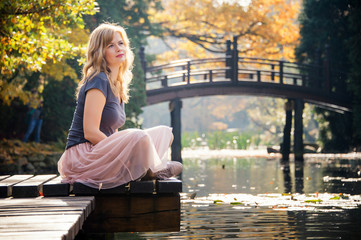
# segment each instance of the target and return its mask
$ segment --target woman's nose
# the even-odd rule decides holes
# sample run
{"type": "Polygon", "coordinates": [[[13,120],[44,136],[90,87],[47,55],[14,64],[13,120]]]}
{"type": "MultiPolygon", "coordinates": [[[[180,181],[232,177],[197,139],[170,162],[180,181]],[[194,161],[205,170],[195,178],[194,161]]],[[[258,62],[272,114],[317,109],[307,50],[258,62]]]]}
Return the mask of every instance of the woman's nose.
{"type": "Polygon", "coordinates": [[[115,45],[115,49],[117,53],[118,52],[121,50],[121,46],[117,45],[115,45]]]}

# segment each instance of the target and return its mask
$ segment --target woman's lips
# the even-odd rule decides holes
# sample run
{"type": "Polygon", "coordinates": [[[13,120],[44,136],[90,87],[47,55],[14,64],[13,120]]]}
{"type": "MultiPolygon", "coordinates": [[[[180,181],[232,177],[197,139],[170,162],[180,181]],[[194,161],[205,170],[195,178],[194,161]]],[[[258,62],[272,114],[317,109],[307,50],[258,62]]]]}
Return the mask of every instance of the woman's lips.
{"type": "Polygon", "coordinates": [[[118,58],[120,58],[124,56],[124,54],[119,54],[115,56],[118,58]]]}

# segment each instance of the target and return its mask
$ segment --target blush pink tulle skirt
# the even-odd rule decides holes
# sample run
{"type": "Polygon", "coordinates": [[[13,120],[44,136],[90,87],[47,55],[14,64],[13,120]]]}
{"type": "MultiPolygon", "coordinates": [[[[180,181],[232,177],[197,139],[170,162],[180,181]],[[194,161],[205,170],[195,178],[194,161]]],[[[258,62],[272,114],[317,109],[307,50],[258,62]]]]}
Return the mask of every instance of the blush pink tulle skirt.
{"type": "Polygon", "coordinates": [[[76,145],[66,150],[61,157],[58,163],[58,170],[63,179],[62,181],[68,183],[80,182],[86,185],[94,188],[105,189],[113,188],[138,179],[144,176],[149,169],[156,172],[165,168],[168,161],[168,150],[173,138],[172,129],[166,126],[158,126],[147,130],[135,129],[128,129],[117,132],[95,145],[88,142],[76,145]]]}

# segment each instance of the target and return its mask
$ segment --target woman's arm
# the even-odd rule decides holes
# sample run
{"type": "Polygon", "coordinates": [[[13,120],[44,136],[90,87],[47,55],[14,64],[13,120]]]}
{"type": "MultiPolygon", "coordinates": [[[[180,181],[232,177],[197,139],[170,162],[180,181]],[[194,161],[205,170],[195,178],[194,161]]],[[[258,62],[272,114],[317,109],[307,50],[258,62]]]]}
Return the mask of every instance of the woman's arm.
{"type": "Polygon", "coordinates": [[[103,93],[98,89],[90,89],[86,94],[84,110],[83,123],[84,133],[84,137],[94,145],[107,137],[104,133],[100,131],[100,125],[102,113],[105,105],[106,99],[103,93]]]}

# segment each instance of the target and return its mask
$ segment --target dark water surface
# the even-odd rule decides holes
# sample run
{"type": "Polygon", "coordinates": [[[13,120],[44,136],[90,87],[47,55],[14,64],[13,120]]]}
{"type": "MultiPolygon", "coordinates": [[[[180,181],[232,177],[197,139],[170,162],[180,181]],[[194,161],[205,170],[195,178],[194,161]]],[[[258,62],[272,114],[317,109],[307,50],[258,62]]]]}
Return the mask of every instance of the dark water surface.
{"type": "Polygon", "coordinates": [[[304,164],[296,164],[292,161],[288,164],[282,164],[279,159],[253,158],[197,159],[184,159],[183,185],[181,219],[181,231],[169,233],[122,233],[112,235],[110,239],[361,239],[361,160],[352,158],[343,159],[326,156],[314,156],[305,158],[304,164]]]}

